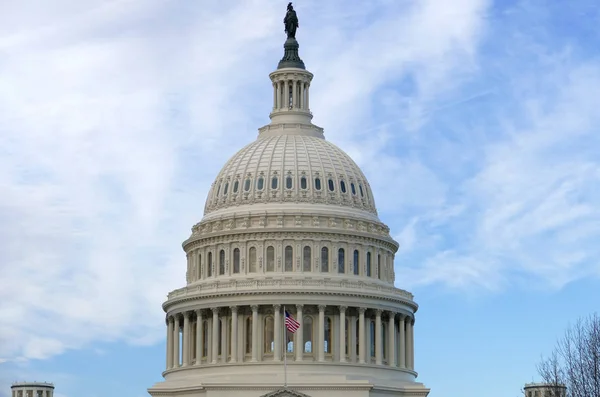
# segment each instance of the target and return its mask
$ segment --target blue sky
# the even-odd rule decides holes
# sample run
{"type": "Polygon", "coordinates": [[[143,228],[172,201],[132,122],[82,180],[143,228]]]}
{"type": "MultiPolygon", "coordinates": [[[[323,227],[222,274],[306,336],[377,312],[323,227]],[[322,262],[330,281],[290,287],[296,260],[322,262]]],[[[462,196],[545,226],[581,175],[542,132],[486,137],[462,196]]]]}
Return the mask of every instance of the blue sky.
{"type": "MultiPolygon", "coordinates": [[[[325,128],[326,137],[354,157],[370,180],[381,217],[402,246],[396,257],[397,286],[413,291],[420,306],[415,327],[416,367],[433,397],[460,396],[517,397],[522,384],[537,379],[535,366],[542,354],[548,354],[569,323],[600,308],[600,113],[597,106],[600,89],[600,9],[594,1],[371,0],[298,1],[300,55],[315,76],[310,92],[314,123],[325,128]]],[[[267,123],[272,95],[268,76],[282,55],[284,1],[55,0],[51,2],[24,0],[0,3],[0,397],[8,396],[10,383],[19,380],[55,381],[57,397],[144,396],[146,388],[158,381],[165,364],[163,299],[185,281],[185,257],[180,244],[201,217],[209,185],[227,159],[257,135],[257,128],[267,123]]]]}

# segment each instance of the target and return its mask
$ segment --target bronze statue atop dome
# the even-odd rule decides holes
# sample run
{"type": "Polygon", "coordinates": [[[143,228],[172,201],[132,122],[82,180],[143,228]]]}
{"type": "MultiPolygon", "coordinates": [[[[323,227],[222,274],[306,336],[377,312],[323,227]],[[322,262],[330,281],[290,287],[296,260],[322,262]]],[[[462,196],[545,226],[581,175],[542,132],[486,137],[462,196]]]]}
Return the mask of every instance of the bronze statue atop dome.
{"type": "Polygon", "coordinates": [[[283,21],[285,26],[285,31],[287,34],[287,38],[295,39],[296,30],[299,27],[298,18],[295,10],[293,9],[292,2],[289,2],[287,8],[287,12],[285,17],[283,21]]]}

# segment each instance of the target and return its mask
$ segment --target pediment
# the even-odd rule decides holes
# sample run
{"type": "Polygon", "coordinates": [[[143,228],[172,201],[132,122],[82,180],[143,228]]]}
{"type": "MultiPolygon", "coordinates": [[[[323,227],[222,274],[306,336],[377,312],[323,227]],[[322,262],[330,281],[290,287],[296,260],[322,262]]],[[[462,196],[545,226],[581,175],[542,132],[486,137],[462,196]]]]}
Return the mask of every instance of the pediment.
{"type": "Polygon", "coordinates": [[[307,395],[290,389],[284,388],[285,389],[280,389],[269,393],[262,396],[260,397],[311,397],[307,395]]]}

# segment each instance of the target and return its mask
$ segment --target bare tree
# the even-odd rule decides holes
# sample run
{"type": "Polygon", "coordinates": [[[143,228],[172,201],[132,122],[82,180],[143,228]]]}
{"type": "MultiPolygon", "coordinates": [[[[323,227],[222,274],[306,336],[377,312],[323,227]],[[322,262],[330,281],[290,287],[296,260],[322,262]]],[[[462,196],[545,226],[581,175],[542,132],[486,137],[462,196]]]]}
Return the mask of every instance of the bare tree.
{"type": "Polygon", "coordinates": [[[569,327],[564,336],[558,343],[550,357],[542,360],[538,365],[537,369],[544,382],[550,385],[549,391],[552,397],[558,396],[562,385],[567,386],[567,397],[600,397],[600,318],[596,313],[588,317],[579,320],[574,327],[569,327]]]}

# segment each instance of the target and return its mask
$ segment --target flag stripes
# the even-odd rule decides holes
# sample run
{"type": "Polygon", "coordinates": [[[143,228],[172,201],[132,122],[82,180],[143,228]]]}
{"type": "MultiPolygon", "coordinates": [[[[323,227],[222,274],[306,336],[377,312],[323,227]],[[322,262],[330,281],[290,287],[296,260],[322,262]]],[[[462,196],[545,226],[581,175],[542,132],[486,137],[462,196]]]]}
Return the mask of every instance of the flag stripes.
{"type": "Polygon", "coordinates": [[[300,323],[293,318],[286,310],[285,312],[285,325],[286,327],[291,333],[295,333],[299,328],[300,327],[300,323]]]}

